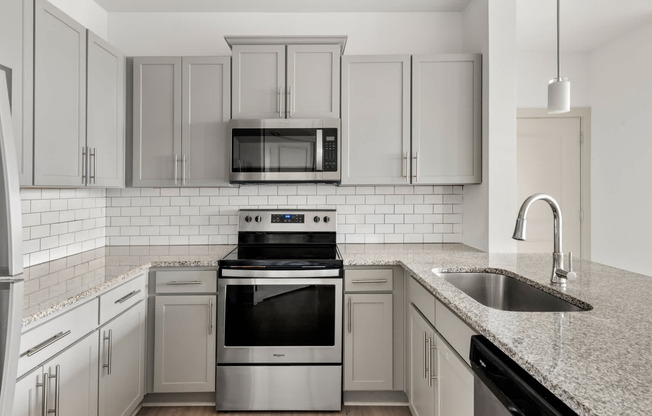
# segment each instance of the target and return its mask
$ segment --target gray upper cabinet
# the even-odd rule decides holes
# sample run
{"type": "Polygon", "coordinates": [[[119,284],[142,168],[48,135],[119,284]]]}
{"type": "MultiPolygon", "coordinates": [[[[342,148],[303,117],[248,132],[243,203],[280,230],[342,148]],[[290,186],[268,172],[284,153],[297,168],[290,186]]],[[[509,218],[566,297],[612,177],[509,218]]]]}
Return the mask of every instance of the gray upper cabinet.
{"type": "Polygon", "coordinates": [[[335,44],[265,45],[238,45],[233,45],[233,75],[232,84],[233,100],[232,115],[234,119],[287,118],[339,118],[339,95],[340,77],[339,66],[341,45],[335,44]]]}
{"type": "Polygon", "coordinates": [[[86,141],[86,29],[64,13],[44,0],[36,0],[35,12],[34,129],[34,186],[82,186],[83,160],[82,154],[86,141]]]}
{"type": "Polygon", "coordinates": [[[481,76],[481,55],[460,54],[458,55],[417,55],[413,56],[412,115],[412,182],[416,184],[465,184],[481,182],[481,76]]]}
{"type": "Polygon", "coordinates": [[[124,121],[124,56],[101,38],[88,31],[87,70],[87,164],[86,181],[89,186],[110,187],[124,187],[124,144],[125,140],[124,121]]]}
{"type": "Polygon", "coordinates": [[[342,184],[410,184],[409,166],[410,142],[410,55],[400,55],[396,56],[342,56],[342,184]]]}
{"type": "Polygon", "coordinates": [[[160,186],[216,186],[228,184],[228,143],[226,135],[226,126],[230,104],[229,86],[230,74],[230,57],[204,57],[198,58],[164,57],[140,57],[133,60],[133,163],[132,184],[137,187],[160,186]]]}

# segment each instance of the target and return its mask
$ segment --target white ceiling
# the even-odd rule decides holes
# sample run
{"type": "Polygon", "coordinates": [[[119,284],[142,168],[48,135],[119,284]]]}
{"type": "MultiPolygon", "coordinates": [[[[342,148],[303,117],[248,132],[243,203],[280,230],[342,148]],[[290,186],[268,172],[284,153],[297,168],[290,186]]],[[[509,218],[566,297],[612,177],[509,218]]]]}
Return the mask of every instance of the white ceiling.
{"type": "MultiPolygon", "coordinates": [[[[455,12],[464,10],[470,0],[94,0],[108,12],[309,12],[455,12]]],[[[561,0],[561,50],[582,51],[589,51],[641,24],[652,19],[652,0],[561,0]]],[[[517,46],[521,49],[554,49],[556,45],[556,0],[517,0],[517,19],[516,36],[517,46]]]]}
{"type": "Polygon", "coordinates": [[[470,0],[94,0],[108,12],[453,12],[463,10],[470,0]]]}

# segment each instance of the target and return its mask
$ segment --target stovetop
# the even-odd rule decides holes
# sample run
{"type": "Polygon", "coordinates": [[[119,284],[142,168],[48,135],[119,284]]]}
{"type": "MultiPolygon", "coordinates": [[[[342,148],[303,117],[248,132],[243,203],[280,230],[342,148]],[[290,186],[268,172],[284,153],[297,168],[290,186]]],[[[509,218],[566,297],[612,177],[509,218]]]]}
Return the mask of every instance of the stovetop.
{"type": "Polygon", "coordinates": [[[221,268],[280,268],[284,269],[329,268],[343,268],[342,258],[336,245],[268,245],[239,246],[218,262],[221,268]]]}

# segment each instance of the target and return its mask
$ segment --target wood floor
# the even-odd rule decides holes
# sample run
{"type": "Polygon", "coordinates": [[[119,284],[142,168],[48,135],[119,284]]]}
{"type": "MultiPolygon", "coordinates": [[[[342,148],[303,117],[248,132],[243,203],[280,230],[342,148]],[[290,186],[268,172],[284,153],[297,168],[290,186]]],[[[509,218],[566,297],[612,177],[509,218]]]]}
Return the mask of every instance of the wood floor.
{"type": "Polygon", "coordinates": [[[213,407],[143,407],[136,416],[213,416],[218,415],[241,416],[269,416],[273,415],[286,416],[334,416],[338,415],[355,416],[410,416],[410,412],[407,406],[345,406],[341,412],[281,412],[277,413],[261,412],[250,413],[238,412],[231,412],[227,413],[221,412],[216,412],[213,407]]]}

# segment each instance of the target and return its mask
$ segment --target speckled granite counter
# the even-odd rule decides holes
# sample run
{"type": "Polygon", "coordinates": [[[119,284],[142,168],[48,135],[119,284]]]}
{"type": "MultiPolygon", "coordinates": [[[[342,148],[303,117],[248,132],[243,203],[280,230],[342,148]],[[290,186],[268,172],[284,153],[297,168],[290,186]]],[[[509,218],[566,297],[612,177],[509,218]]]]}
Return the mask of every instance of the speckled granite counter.
{"type": "MultiPolygon", "coordinates": [[[[587,261],[575,262],[578,279],[568,282],[564,294],[594,306],[591,311],[558,313],[544,312],[512,312],[495,310],[481,305],[434,273],[432,269],[501,269],[526,278],[548,291],[555,290],[550,285],[551,254],[487,254],[459,244],[351,244],[339,246],[346,265],[401,265],[420,281],[443,303],[454,311],[479,333],[483,334],[581,415],[649,415],[652,411],[652,326],[652,278],[587,261]]],[[[142,247],[106,247],[26,269],[24,324],[28,324],[119,283],[146,267],[217,266],[217,261],[231,250],[234,246],[146,246],[142,247]]]]}

